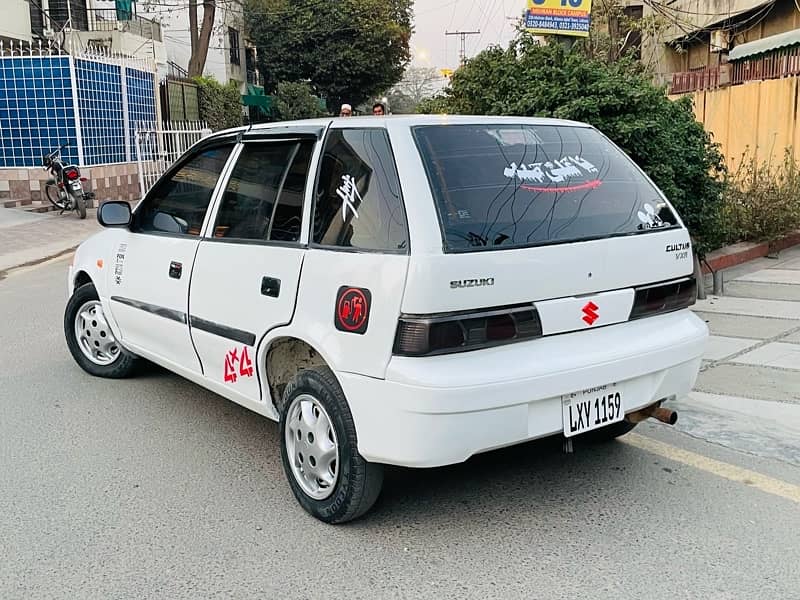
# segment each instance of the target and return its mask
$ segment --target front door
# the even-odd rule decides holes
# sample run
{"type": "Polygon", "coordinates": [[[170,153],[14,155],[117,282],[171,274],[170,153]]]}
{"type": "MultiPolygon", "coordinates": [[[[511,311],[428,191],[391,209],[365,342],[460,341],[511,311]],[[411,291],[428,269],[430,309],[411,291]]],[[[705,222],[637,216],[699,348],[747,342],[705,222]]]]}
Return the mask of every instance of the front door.
{"type": "Polygon", "coordinates": [[[258,345],[266,333],[273,328],[290,323],[294,311],[300,274],[305,252],[300,243],[303,204],[314,140],[285,139],[272,141],[245,141],[218,203],[213,225],[200,243],[192,276],[189,306],[191,334],[206,376],[255,401],[262,399],[255,357],[258,345]]]}
{"type": "Polygon", "coordinates": [[[181,161],[152,188],[134,214],[131,230],[115,249],[114,264],[109,273],[111,280],[109,287],[112,313],[119,326],[123,343],[131,349],[151,358],[197,372],[202,370],[192,344],[188,326],[188,298],[192,269],[206,215],[219,177],[234,146],[230,143],[214,147],[207,147],[181,161]]]}

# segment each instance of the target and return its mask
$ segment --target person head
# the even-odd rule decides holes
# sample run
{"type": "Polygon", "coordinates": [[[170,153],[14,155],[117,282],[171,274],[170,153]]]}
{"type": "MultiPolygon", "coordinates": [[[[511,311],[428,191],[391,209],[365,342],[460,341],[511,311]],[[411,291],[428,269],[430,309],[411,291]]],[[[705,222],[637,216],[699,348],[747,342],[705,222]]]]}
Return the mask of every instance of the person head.
{"type": "Polygon", "coordinates": [[[340,112],[340,116],[344,117],[348,117],[352,116],[352,106],[346,103],[341,105],[340,112]]]}
{"type": "Polygon", "coordinates": [[[372,108],[372,112],[374,116],[384,116],[386,113],[385,107],[382,103],[378,102],[374,104],[372,108]]]}

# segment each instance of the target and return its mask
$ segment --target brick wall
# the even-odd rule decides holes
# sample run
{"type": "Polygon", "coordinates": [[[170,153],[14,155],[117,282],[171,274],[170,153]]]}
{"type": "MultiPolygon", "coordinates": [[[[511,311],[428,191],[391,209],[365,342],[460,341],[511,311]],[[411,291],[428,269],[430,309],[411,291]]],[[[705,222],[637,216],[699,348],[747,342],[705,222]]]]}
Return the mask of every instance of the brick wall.
{"type": "MultiPolygon", "coordinates": [[[[97,202],[101,203],[108,200],[126,200],[134,203],[140,199],[140,195],[137,163],[114,164],[80,168],[82,175],[90,180],[84,188],[95,192],[97,202]]],[[[18,168],[14,169],[0,169],[0,203],[9,207],[32,204],[34,202],[48,202],[44,195],[45,183],[50,176],[48,172],[40,168],[18,168]]]]}

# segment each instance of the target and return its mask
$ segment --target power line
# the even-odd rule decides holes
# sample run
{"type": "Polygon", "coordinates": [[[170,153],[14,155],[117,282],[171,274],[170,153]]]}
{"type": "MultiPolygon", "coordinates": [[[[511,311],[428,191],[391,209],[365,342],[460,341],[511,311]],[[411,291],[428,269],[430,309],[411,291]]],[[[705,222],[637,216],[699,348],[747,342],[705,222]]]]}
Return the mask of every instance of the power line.
{"type": "Polygon", "coordinates": [[[482,27],[483,32],[478,39],[476,43],[476,49],[480,49],[480,44],[484,36],[487,29],[492,16],[497,10],[497,4],[499,0],[493,0],[486,13],[484,23],[482,27]]]}

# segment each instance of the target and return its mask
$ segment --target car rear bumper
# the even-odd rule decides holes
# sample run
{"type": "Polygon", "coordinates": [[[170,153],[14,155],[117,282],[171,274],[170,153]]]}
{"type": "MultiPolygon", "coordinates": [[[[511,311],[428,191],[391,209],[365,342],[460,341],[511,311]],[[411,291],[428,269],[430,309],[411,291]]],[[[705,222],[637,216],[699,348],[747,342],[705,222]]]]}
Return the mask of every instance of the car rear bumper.
{"type": "Polygon", "coordinates": [[[414,467],[431,467],[462,462],[477,453],[562,432],[561,395],[600,385],[617,382],[624,390],[624,408],[627,413],[672,396],[680,398],[689,393],[696,379],[708,335],[706,324],[687,309],[674,313],[588,331],[549,337],[482,351],[426,358],[393,357],[384,380],[348,373],[337,373],[355,420],[360,452],[368,461],[414,467]]]}

